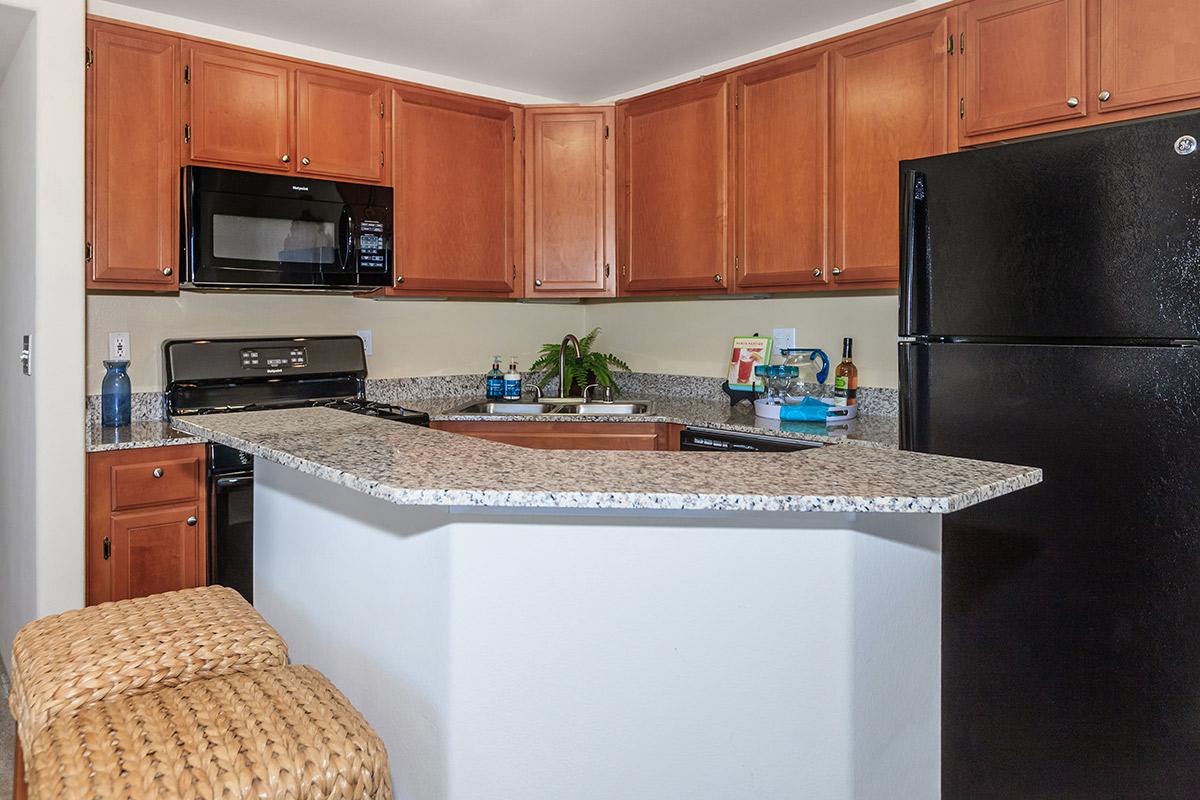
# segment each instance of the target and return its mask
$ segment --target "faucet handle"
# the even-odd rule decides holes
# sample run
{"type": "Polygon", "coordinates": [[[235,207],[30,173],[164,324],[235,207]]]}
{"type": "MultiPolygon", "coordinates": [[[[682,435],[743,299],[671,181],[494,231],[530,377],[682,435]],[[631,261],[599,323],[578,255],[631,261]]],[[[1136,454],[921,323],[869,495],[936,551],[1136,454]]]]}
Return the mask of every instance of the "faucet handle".
{"type": "Polygon", "coordinates": [[[541,402],[543,395],[543,391],[541,387],[535,383],[531,383],[530,387],[534,393],[536,401],[541,402]]]}
{"type": "Polygon", "coordinates": [[[613,402],[614,398],[613,388],[610,386],[603,386],[597,383],[588,385],[583,392],[583,398],[585,402],[589,401],[591,390],[598,389],[602,391],[601,402],[608,403],[613,402]]]}

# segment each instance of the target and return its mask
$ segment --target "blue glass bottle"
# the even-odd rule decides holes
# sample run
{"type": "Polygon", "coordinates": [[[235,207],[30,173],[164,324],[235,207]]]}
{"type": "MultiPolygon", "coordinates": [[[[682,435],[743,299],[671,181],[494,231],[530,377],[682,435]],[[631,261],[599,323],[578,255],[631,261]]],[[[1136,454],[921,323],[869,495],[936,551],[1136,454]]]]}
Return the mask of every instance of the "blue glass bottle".
{"type": "Polygon", "coordinates": [[[105,427],[117,427],[130,424],[131,414],[131,384],[127,373],[128,361],[123,360],[109,361],[103,361],[106,371],[102,383],[101,423],[105,427]]]}

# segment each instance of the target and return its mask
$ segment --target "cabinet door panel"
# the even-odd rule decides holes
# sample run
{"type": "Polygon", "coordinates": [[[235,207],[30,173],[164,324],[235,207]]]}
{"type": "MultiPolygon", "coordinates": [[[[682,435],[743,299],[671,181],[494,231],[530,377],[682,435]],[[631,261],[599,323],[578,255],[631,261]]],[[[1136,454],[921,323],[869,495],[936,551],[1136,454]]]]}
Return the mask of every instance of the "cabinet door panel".
{"type": "Polygon", "coordinates": [[[826,204],[829,126],[828,53],[803,54],[738,74],[734,80],[738,99],[736,115],[737,255],[735,282],[738,289],[801,287],[827,283],[826,204]]]}
{"type": "Polygon", "coordinates": [[[513,111],[505,106],[441,94],[397,90],[393,92],[396,292],[423,294],[443,292],[506,295],[515,289],[515,124],[513,111]]]}
{"type": "Polygon", "coordinates": [[[834,51],[833,235],[834,239],[833,280],[838,284],[896,285],[899,275],[899,164],[900,160],[944,153],[950,149],[950,120],[947,110],[951,77],[946,43],[949,29],[947,14],[937,13],[904,22],[847,40],[834,51]]]}
{"type": "Polygon", "coordinates": [[[88,71],[87,158],[88,240],[92,246],[86,284],[91,288],[130,290],[173,291],[178,287],[179,231],[179,147],[181,142],[178,40],[168,36],[98,23],[88,24],[94,58],[88,71]]]}
{"type": "Polygon", "coordinates": [[[975,0],[960,8],[963,47],[960,64],[964,110],[961,132],[966,137],[1086,116],[1088,105],[1084,81],[1084,0],[975,0]]]}
{"type": "Polygon", "coordinates": [[[615,247],[615,185],[613,141],[608,135],[613,123],[613,109],[531,109],[527,111],[526,178],[526,296],[600,296],[613,294],[610,265],[615,247]]]}
{"type": "Polygon", "coordinates": [[[1195,0],[1100,0],[1100,49],[1099,88],[1102,93],[1107,92],[1109,100],[1097,103],[1100,113],[1172,100],[1200,96],[1200,9],[1195,0]]]}
{"type": "Polygon", "coordinates": [[[436,421],[431,426],[438,429],[497,442],[535,449],[580,450],[678,450],[680,426],[663,423],[642,423],[620,422],[613,423],[543,422],[476,422],[436,421]]]}
{"type": "Polygon", "coordinates": [[[204,585],[204,577],[201,569],[202,527],[199,523],[199,505],[192,504],[135,512],[126,512],[112,515],[110,533],[111,539],[112,601],[204,585]],[[189,525],[188,519],[197,520],[189,525]]]}
{"type": "Polygon", "coordinates": [[[727,80],[720,79],[690,84],[623,105],[620,110],[622,207],[619,225],[623,293],[725,291],[730,254],[728,229],[729,199],[729,132],[730,94],[727,80]]]}
{"type": "Polygon", "coordinates": [[[189,117],[191,130],[190,157],[192,161],[221,164],[238,168],[249,168],[287,172],[292,169],[292,112],[291,91],[292,69],[286,62],[233,49],[202,45],[190,47],[188,62],[191,70],[189,117]]]}
{"type": "Polygon", "coordinates": [[[297,111],[297,172],[305,174],[370,182],[381,182],[384,177],[384,87],[380,81],[324,70],[301,68],[296,73],[297,111]]]}

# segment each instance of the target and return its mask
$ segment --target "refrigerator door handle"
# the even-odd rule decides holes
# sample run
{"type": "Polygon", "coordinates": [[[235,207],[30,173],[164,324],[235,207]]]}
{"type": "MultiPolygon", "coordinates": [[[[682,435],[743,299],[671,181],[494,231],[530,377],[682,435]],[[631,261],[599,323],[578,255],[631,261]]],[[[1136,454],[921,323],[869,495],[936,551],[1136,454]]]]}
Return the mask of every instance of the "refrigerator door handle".
{"type": "Polygon", "coordinates": [[[921,324],[916,294],[927,290],[926,286],[917,287],[918,260],[923,264],[925,255],[924,238],[925,174],[906,168],[901,175],[901,251],[899,332],[901,336],[918,335],[921,324]]]}
{"type": "Polygon", "coordinates": [[[918,342],[901,342],[898,346],[899,385],[899,446],[901,450],[914,450],[917,418],[917,394],[920,390],[920,385],[917,380],[915,363],[917,356],[915,348],[926,346],[918,342]]]}

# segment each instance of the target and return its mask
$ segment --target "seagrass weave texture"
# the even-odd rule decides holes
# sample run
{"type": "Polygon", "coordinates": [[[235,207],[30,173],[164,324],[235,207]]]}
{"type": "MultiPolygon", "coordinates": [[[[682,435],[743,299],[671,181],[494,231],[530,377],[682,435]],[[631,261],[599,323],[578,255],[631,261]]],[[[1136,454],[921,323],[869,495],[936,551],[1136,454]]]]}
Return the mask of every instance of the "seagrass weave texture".
{"type": "Polygon", "coordinates": [[[13,641],[12,680],[9,704],[26,748],[55,717],[111,696],[136,694],[206,678],[287,664],[287,647],[283,640],[235,590],[213,585],[98,605],[36,620],[20,630],[13,641]]]}
{"type": "Polygon", "coordinates": [[[27,772],[29,800],[57,800],[61,798],[102,798],[108,800],[240,800],[247,798],[313,800],[390,800],[392,795],[386,752],[380,739],[344,696],[322,675],[310,667],[290,666],[209,679],[130,697],[117,697],[57,716],[35,741],[27,772]]]}

